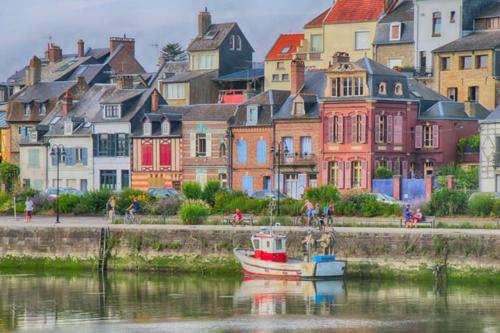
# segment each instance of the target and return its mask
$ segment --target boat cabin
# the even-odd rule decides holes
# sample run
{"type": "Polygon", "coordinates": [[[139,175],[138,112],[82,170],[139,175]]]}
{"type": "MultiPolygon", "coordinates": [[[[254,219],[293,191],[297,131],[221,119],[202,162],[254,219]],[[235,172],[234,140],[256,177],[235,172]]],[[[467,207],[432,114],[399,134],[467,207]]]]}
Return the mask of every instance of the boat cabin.
{"type": "Polygon", "coordinates": [[[254,251],[254,258],[266,261],[279,262],[287,262],[286,238],[285,236],[275,235],[272,231],[264,229],[259,232],[259,233],[252,236],[252,243],[254,251]]]}

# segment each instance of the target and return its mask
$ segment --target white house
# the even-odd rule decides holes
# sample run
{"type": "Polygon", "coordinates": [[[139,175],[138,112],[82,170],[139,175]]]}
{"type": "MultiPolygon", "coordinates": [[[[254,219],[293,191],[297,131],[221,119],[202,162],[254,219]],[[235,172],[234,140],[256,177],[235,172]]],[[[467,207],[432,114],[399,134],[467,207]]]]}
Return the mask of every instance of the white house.
{"type": "Polygon", "coordinates": [[[479,170],[480,174],[480,192],[500,192],[500,106],[484,120],[480,121],[480,166],[479,170]]]}

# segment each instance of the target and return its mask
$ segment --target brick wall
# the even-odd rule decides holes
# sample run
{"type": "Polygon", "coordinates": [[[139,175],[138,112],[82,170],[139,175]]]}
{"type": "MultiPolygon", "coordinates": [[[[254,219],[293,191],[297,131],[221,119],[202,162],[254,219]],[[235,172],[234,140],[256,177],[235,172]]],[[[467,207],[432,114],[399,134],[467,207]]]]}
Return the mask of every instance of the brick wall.
{"type": "Polygon", "coordinates": [[[414,59],[414,44],[398,44],[396,45],[382,45],[376,47],[375,61],[376,61],[385,66],[389,66],[389,59],[402,59],[402,67],[414,67],[415,62],[414,59]]]}

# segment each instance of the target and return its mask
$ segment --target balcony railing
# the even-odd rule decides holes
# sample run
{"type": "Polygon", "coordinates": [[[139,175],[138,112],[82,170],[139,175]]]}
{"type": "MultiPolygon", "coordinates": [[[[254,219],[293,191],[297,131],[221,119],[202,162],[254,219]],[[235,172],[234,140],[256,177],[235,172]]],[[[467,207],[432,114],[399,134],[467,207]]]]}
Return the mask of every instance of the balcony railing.
{"type": "Polygon", "coordinates": [[[432,77],[433,75],[433,68],[431,67],[417,67],[415,71],[415,76],[420,77],[432,77]]]}
{"type": "Polygon", "coordinates": [[[312,52],[310,53],[304,53],[296,54],[297,58],[304,61],[317,61],[322,60],[321,55],[322,57],[322,53],[320,52],[312,52]]]}
{"type": "Polygon", "coordinates": [[[290,154],[282,156],[281,161],[282,165],[315,165],[316,163],[316,156],[315,154],[303,153],[305,154],[300,153],[296,153],[294,154],[290,154]]]}

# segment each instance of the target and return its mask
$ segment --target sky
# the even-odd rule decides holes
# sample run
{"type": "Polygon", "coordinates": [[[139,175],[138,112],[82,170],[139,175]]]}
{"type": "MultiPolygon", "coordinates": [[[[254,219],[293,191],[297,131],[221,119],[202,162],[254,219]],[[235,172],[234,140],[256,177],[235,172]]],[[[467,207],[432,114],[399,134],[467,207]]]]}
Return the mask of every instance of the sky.
{"type": "Polygon", "coordinates": [[[333,0],[253,0],[249,1],[235,0],[2,0],[0,12],[0,82],[4,81],[17,70],[28,64],[30,58],[34,55],[43,56],[49,40],[61,47],[64,53],[76,53],[76,41],[81,38],[85,41],[85,46],[97,48],[108,47],[110,36],[121,36],[125,34],[136,39],[136,56],[147,71],[155,71],[159,52],[158,47],[170,42],[179,42],[185,49],[189,42],[197,33],[197,13],[207,7],[212,14],[212,23],[237,22],[255,50],[254,61],[263,61],[264,57],[280,33],[291,33],[302,32],[303,25],[319,14],[331,4],[333,0]]]}

